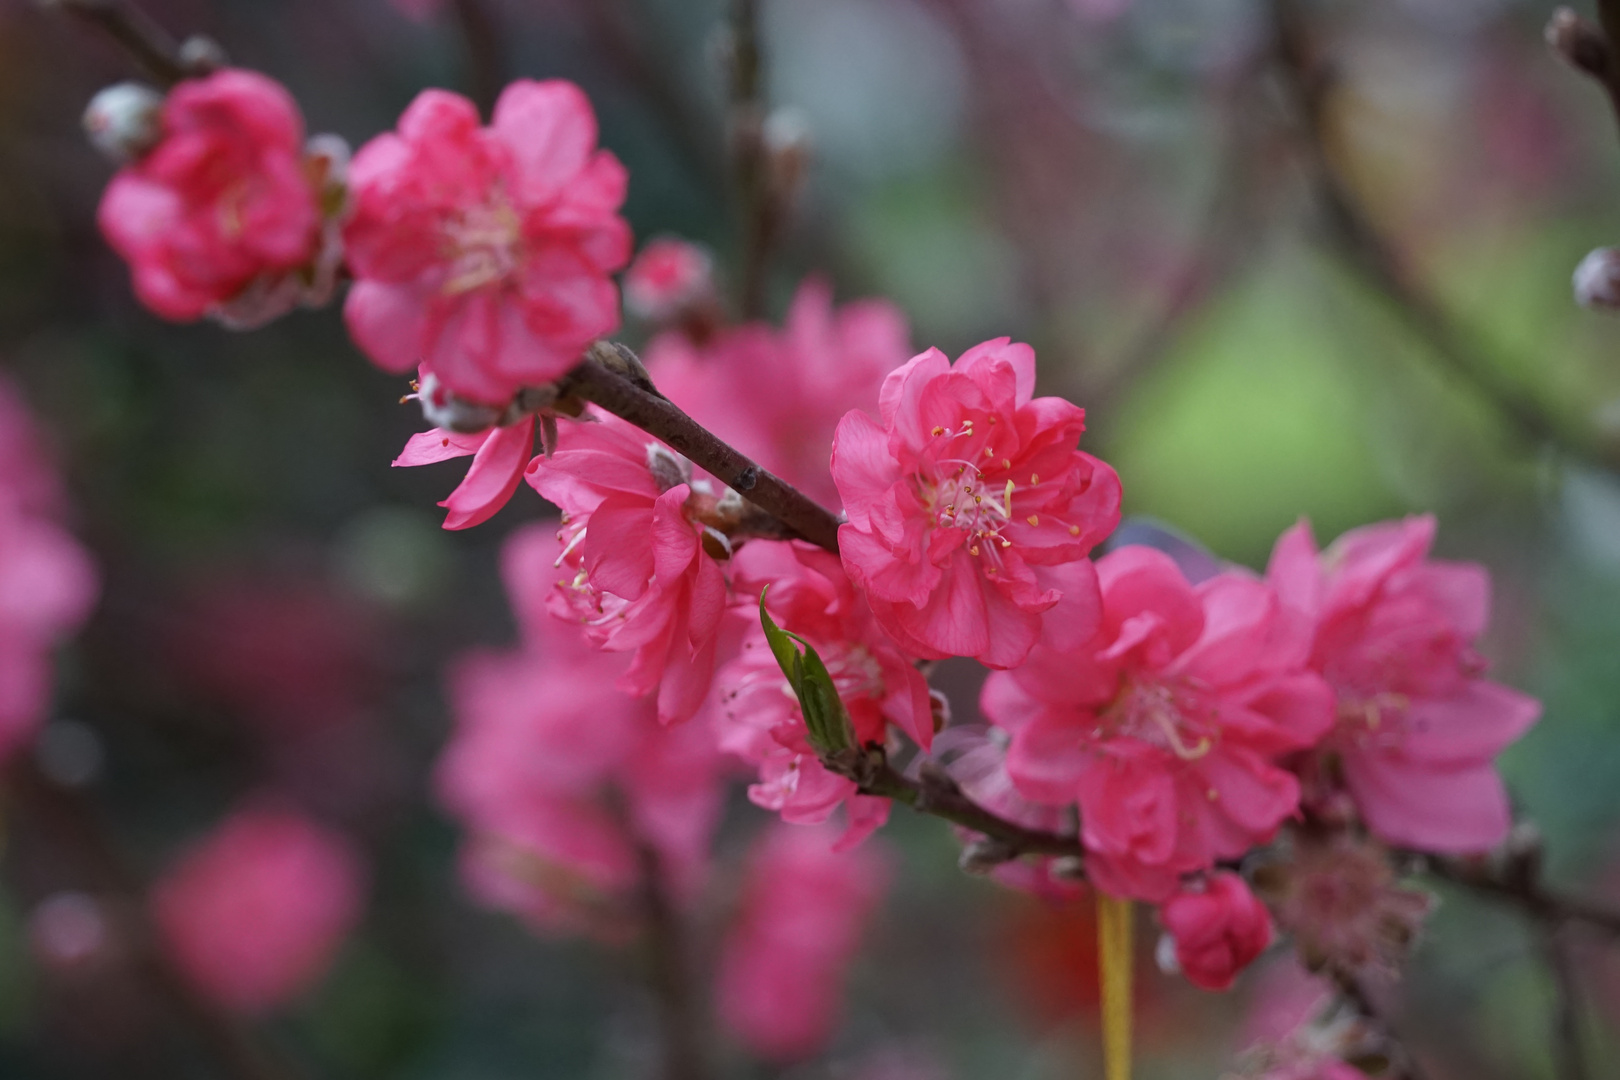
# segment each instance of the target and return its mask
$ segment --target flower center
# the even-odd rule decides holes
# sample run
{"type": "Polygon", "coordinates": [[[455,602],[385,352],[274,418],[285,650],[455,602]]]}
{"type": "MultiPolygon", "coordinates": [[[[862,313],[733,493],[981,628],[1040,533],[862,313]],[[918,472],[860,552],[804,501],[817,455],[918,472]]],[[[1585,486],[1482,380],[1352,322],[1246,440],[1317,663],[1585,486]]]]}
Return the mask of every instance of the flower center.
{"type": "Polygon", "coordinates": [[[1337,727],[1340,734],[1358,747],[1397,744],[1403,732],[1405,716],[1411,700],[1405,695],[1391,691],[1364,696],[1344,694],[1340,696],[1337,708],[1337,727]]]}
{"type": "Polygon", "coordinates": [[[1170,752],[1183,761],[1197,761],[1212,751],[1218,731],[1200,715],[1204,711],[1188,692],[1163,682],[1127,680],[1119,695],[1099,714],[1099,724],[1093,735],[1098,738],[1129,737],[1170,752]]]}
{"type": "Polygon", "coordinates": [[[504,197],[498,195],[488,203],[456,212],[442,227],[451,269],[443,288],[445,295],[458,295],[506,280],[514,274],[522,259],[522,221],[504,197]]]}

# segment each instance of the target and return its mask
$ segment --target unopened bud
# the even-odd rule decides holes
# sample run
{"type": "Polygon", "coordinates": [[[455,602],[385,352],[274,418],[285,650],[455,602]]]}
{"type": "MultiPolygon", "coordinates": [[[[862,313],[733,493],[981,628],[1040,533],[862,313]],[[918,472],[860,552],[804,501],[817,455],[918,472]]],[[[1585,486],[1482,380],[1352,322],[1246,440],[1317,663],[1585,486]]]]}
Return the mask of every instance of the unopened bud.
{"type": "Polygon", "coordinates": [[[1083,858],[1077,855],[1056,856],[1050,861],[1049,872],[1053,878],[1061,881],[1080,882],[1085,880],[1085,871],[1083,858]]]}
{"type": "Polygon", "coordinates": [[[1601,80],[1606,79],[1610,61],[1610,48],[1603,31],[1567,7],[1560,7],[1554,11],[1544,31],[1544,37],[1549,47],[1563,60],[1578,70],[1601,80]]]}
{"type": "Polygon", "coordinates": [[[1620,310],[1620,248],[1599,248],[1588,254],[1577,267],[1573,275],[1573,285],[1576,302],[1585,308],[1611,310],[1620,310]]]}
{"type": "Polygon", "coordinates": [[[138,159],[155,146],[162,135],[161,113],[164,97],[158,90],[138,82],[122,82],[103,89],[94,96],[83,114],[82,123],[92,145],[105,156],[117,164],[124,164],[138,159]]]}
{"type": "Polygon", "coordinates": [[[966,873],[977,875],[986,874],[1017,857],[1017,853],[1006,842],[988,837],[980,837],[967,843],[959,856],[959,868],[966,873]]]}
{"type": "Polygon", "coordinates": [[[715,302],[714,269],[713,259],[707,250],[695,244],[675,238],[659,238],[648,243],[636,257],[624,277],[624,298],[627,312],[648,323],[661,324],[679,321],[691,311],[715,302]]]}
{"type": "Polygon", "coordinates": [[[425,419],[436,428],[459,433],[471,434],[486,430],[496,425],[503,413],[500,408],[466,400],[453,394],[433,374],[423,374],[416,397],[420,401],[425,419]]]}
{"type": "Polygon", "coordinates": [[[647,466],[660,490],[666,492],[678,486],[691,483],[691,467],[690,463],[658,443],[650,443],[647,447],[647,466]]]}
{"type": "Polygon", "coordinates": [[[930,688],[929,693],[931,714],[934,731],[938,733],[950,725],[952,717],[951,705],[947,696],[938,689],[930,688]]]}
{"type": "Polygon", "coordinates": [[[204,76],[228,66],[229,60],[223,48],[217,41],[204,35],[194,35],[187,38],[179,47],[178,58],[180,64],[190,76],[204,76]]]}

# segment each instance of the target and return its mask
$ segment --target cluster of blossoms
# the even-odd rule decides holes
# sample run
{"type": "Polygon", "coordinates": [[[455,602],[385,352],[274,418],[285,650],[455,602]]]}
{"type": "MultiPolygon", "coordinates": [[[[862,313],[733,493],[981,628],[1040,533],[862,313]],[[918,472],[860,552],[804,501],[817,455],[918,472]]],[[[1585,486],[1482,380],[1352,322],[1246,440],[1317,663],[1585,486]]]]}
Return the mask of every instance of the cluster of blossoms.
{"type": "Polygon", "coordinates": [[[1081,875],[1104,894],[1158,905],[1170,961],[1200,987],[1223,989],[1284,930],[1313,965],[1344,970],[1395,960],[1430,904],[1396,880],[1389,848],[1478,853],[1503,840],[1511,820],[1494,758],[1538,718],[1538,703],[1486,679],[1475,645],[1487,622],[1489,584],[1482,568],[1430,559],[1435,523],[1421,517],[1355,530],[1321,552],[1303,523],[1282,536],[1264,577],[1239,568],[1193,571],[1159,548],[1121,543],[1092,560],[1120,523],[1122,484],[1112,467],[1081,450],[1085,411],[1059,398],[1035,396],[1036,356],[1027,345],[992,339],[952,360],[934,348],[912,356],[904,317],[882,300],[836,306],[825,284],[802,284],[783,327],[726,324],[705,253],[672,240],[654,243],[626,276],[627,301],[655,329],[645,371],[664,396],[755,461],[842,512],[835,552],[786,538],[783,524],[652,435],[569,395],[565,377],[620,318],[614,274],[630,260],[625,168],[598,144],[590,103],[571,83],[518,81],[503,93],[487,128],[464,98],[428,90],[343,169],[316,168],[287,95],[261,77],[228,70],[181,86],[160,107],[161,129],[109,187],[102,224],[134,268],[138,294],[161,315],[241,320],[242,299],[313,287],[339,261],[353,281],[343,309],[355,342],[384,370],[418,373],[417,395],[433,428],[413,438],[395,465],[473,456],[464,481],[446,501],[448,529],[486,522],[526,482],[562,512],[558,525],[520,534],[507,550],[508,586],[524,632],[519,650],[464,659],[452,681],[458,728],[439,770],[440,797],[471,831],[463,866],[475,893],[544,929],[614,934],[633,923],[650,866],[680,899],[702,890],[728,760],[754,772],[748,798],[807,831],[771,833],[760,853],[722,969],[721,1012],[763,1057],[809,1054],[830,1030],[829,996],[879,888],[865,838],[888,818],[889,801],[869,789],[872,764],[905,758],[987,812],[1071,842],[1080,859],[999,859],[1002,881],[1049,895],[1072,894],[1081,875]],[[950,728],[950,709],[927,685],[929,663],[971,657],[992,670],[979,702],[988,731],[950,728]]]}

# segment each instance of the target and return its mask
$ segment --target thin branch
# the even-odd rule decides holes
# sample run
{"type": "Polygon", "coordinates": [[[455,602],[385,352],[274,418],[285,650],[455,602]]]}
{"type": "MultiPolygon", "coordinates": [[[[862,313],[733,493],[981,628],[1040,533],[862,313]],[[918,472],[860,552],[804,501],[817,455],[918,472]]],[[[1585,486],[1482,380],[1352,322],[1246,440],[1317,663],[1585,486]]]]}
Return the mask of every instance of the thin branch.
{"type": "Polygon", "coordinates": [[[1395,1080],[1424,1080],[1424,1074],[1410,1051],[1398,1036],[1390,1019],[1378,1004],[1363,981],[1356,975],[1344,972],[1332,972],[1331,976],[1337,988],[1340,999],[1358,1016],[1374,1029],[1386,1048],[1390,1051],[1389,1076],[1395,1080]]]}
{"type": "Polygon", "coordinates": [[[484,115],[489,115],[504,85],[504,61],[499,30],[485,0],[452,0],[452,7],[465,44],[467,56],[467,76],[470,96],[484,115]]]}
{"type": "Polygon", "coordinates": [[[700,995],[692,978],[683,924],[670,896],[663,861],[654,847],[644,841],[637,844],[641,889],[640,894],[649,977],[659,1010],[663,1055],[663,1080],[704,1080],[709,1074],[703,1050],[699,1012],[700,995]]]}
{"type": "Polygon", "coordinates": [[[1379,295],[1442,368],[1486,402],[1520,440],[1533,446],[1548,445],[1613,472],[1620,472],[1620,452],[1600,445],[1587,433],[1576,430],[1502,374],[1502,368],[1470,333],[1456,323],[1431,296],[1410,279],[1394,248],[1378,230],[1334,165],[1327,106],[1332,77],[1315,53],[1298,0],[1270,0],[1275,52],[1285,87],[1297,105],[1307,165],[1329,242],[1348,267],[1379,295]]]}
{"type": "Polygon", "coordinates": [[[1507,876],[1496,873],[1487,867],[1462,860],[1430,856],[1424,859],[1425,869],[1434,876],[1514,905],[1535,920],[1554,925],[1571,921],[1579,922],[1614,936],[1620,936],[1620,910],[1565,895],[1546,889],[1537,876],[1507,876]]]}
{"type": "Polygon", "coordinates": [[[1567,7],[1557,8],[1550,18],[1545,31],[1545,40],[1554,53],[1575,70],[1592,78],[1605,92],[1615,118],[1620,121],[1620,57],[1615,46],[1620,30],[1620,5],[1611,0],[1599,0],[1598,6],[1601,25],[1595,25],[1567,7]]]}
{"type": "Polygon", "coordinates": [[[1555,1002],[1552,1047],[1559,1080],[1588,1080],[1590,1073],[1586,1065],[1581,1031],[1582,993],[1567,945],[1564,925],[1556,924],[1542,929],[1542,952],[1555,987],[1555,1002]]]}
{"type": "Polygon", "coordinates": [[[822,762],[830,770],[856,782],[861,793],[896,800],[916,810],[984,835],[1001,846],[996,861],[1009,861],[1022,855],[1068,856],[1079,860],[1084,852],[1078,837],[1029,828],[998,816],[969,799],[949,776],[937,768],[924,768],[919,779],[912,779],[895,770],[878,747],[837,752],[822,762]]]}
{"type": "Polygon", "coordinates": [[[735,193],[742,212],[742,251],[740,306],[745,320],[763,316],[770,250],[780,229],[781,208],[778,193],[772,190],[771,165],[765,135],[764,65],[765,59],[759,28],[759,0],[732,0],[730,23],[730,91],[728,124],[733,158],[735,193]]]}
{"type": "Polygon", "coordinates": [[[195,73],[182,57],[179,44],[154,20],[129,0],[53,0],[54,4],[80,20],[99,29],[128,53],[161,87],[168,88],[195,73]]]}
{"type": "Polygon", "coordinates": [[[838,517],[706,430],[645,382],[609,369],[600,358],[607,354],[599,347],[559,383],[560,392],[594,404],[658,438],[785,525],[796,536],[834,553],[838,552],[838,517]]]}

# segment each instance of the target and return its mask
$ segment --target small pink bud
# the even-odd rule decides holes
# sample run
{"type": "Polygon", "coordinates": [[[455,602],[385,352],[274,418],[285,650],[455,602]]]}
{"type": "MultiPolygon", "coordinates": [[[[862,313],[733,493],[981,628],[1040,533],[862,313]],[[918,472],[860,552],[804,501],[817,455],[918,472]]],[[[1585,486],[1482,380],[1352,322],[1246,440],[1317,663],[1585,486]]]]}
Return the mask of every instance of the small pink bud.
{"type": "Polygon", "coordinates": [[[1593,309],[1620,310],[1620,248],[1600,248],[1594,250],[1583,259],[1574,272],[1573,283],[1576,302],[1584,307],[1593,309]]]}
{"type": "Polygon", "coordinates": [[[157,144],[162,134],[161,114],[164,98],[158,90],[137,82],[123,82],[105,88],[94,96],[83,114],[82,124],[93,146],[114,163],[122,164],[139,159],[157,144]]]}
{"type": "Polygon", "coordinates": [[[637,256],[624,277],[624,299],[627,310],[638,319],[657,324],[680,321],[689,311],[702,307],[714,298],[713,259],[704,248],[681,239],[661,238],[649,242],[637,256]]]}
{"type": "Polygon", "coordinates": [[[1184,889],[1165,902],[1160,909],[1160,919],[1174,941],[1174,957],[1188,981],[1207,990],[1229,989],[1236,976],[1264,951],[1274,937],[1269,913],[1238,874],[1221,871],[1210,876],[1203,891],[1184,889]]]}

